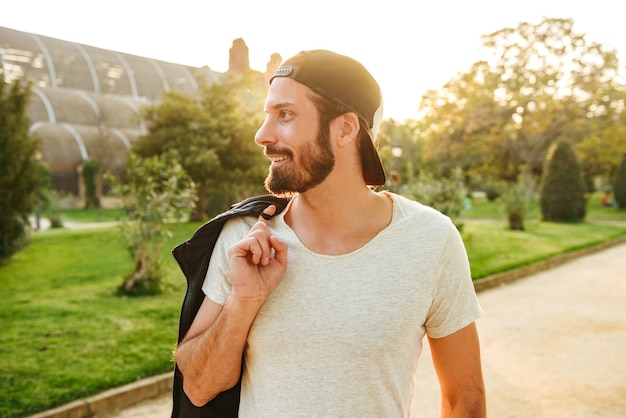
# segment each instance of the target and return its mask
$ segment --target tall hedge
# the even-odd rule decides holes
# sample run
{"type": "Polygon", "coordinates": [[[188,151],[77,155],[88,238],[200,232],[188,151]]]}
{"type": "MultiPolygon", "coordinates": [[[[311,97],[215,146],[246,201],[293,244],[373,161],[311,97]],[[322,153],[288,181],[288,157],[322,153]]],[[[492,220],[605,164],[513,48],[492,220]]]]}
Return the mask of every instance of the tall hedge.
{"type": "Polygon", "coordinates": [[[626,152],[623,157],[620,165],[617,171],[613,184],[613,190],[614,198],[618,208],[622,209],[626,209],[626,152]]]}
{"type": "Polygon", "coordinates": [[[582,168],[571,146],[566,141],[558,141],[549,149],[545,160],[540,187],[540,204],[543,221],[579,221],[584,219],[586,212],[586,187],[582,168]]]}

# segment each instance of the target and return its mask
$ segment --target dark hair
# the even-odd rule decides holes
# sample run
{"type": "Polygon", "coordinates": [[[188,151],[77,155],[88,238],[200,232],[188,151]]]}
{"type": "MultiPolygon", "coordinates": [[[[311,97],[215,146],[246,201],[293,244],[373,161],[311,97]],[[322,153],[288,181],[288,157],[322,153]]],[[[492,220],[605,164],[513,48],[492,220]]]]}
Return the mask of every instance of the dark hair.
{"type": "MultiPolygon", "coordinates": [[[[318,117],[319,129],[326,137],[330,137],[330,125],[333,120],[342,115],[351,112],[357,114],[347,106],[330,99],[311,89],[310,88],[309,97],[313,103],[318,113],[318,117]]],[[[364,170],[365,161],[369,161],[364,154],[370,148],[365,146],[372,142],[370,131],[367,127],[367,123],[362,118],[357,115],[359,122],[359,138],[357,146],[361,160],[361,164],[364,170]]]]}

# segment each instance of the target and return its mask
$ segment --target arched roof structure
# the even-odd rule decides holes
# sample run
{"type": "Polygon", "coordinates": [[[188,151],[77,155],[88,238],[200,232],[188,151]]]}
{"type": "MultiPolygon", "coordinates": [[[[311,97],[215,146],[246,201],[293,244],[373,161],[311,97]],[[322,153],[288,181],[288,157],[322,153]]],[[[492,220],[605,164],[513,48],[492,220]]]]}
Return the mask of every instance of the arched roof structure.
{"type": "Polygon", "coordinates": [[[52,170],[54,188],[77,194],[78,188],[77,171],[87,159],[94,158],[113,169],[121,167],[125,162],[127,151],[134,140],[145,131],[145,125],[135,115],[142,105],[162,101],[164,91],[174,91],[190,95],[195,94],[199,84],[221,82],[223,74],[211,70],[207,67],[197,68],[99,48],[12,29],[0,27],[0,70],[8,83],[20,79],[32,82],[32,96],[27,111],[31,124],[30,132],[42,140],[42,159],[52,170]]]}

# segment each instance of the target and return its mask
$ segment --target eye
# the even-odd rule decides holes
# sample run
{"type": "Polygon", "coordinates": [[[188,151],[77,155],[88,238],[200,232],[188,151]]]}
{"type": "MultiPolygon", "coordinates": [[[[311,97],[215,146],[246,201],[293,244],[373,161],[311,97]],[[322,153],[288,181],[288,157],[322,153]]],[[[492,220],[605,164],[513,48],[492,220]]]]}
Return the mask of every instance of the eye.
{"type": "Polygon", "coordinates": [[[279,116],[280,119],[282,120],[286,120],[290,118],[292,116],[290,112],[283,110],[281,110],[279,116]]]}

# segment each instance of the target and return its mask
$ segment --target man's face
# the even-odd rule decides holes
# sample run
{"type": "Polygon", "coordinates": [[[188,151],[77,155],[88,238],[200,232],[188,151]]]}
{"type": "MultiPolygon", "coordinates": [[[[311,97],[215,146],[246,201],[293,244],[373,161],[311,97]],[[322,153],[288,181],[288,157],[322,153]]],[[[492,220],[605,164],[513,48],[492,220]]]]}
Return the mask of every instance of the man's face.
{"type": "Polygon", "coordinates": [[[265,186],[268,191],[275,194],[301,193],[311,189],[323,182],[333,169],[335,161],[328,127],[320,127],[317,109],[309,97],[310,91],[306,86],[286,78],[277,78],[271,84],[265,106],[266,120],[256,134],[255,141],[260,145],[265,147],[265,155],[272,161],[268,175],[265,181],[265,186]]]}

